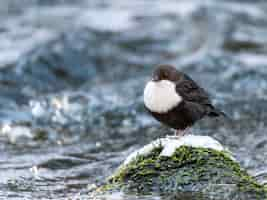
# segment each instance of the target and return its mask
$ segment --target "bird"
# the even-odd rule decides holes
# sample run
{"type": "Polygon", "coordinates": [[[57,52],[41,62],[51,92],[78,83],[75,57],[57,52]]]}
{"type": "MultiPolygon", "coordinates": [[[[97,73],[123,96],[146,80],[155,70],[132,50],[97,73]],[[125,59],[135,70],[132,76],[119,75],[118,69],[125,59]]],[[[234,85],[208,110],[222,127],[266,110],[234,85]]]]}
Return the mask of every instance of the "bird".
{"type": "Polygon", "coordinates": [[[193,126],[196,122],[205,117],[214,117],[227,116],[224,112],[217,108],[213,105],[207,92],[201,87],[191,78],[186,74],[178,70],[172,65],[158,65],[152,75],[152,79],[146,83],[144,90],[144,96],[143,94],[145,108],[155,119],[173,129],[175,129],[175,136],[179,137],[185,135],[188,129],[193,126]]]}

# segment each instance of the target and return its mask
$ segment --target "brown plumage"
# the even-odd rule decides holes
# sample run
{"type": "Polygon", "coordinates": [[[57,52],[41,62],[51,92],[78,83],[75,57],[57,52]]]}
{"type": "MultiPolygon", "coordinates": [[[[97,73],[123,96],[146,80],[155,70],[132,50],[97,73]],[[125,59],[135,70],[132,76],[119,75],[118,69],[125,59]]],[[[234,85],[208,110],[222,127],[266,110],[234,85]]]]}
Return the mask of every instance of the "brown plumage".
{"type": "Polygon", "coordinates": [[[151,81],[146,85],[144,92],[144,98],[145,106],[150,113],[159,121],[166,125],[179,131],[186,129],[187,127],[191,127],[194,123],[206,116],[211,117],[217,117],[225,114],[213,106],[209,97],[209,96],[205,90],[197,85],[197,83],[184,73],[177,70],[173,67],[169,65],[162,65],[157,67],[153,73],[153,77],[151,81]],[[173,91],[167,87],[174,87],[173,91]],[[162,104],[166,103],[166,108],[162,104]]]}

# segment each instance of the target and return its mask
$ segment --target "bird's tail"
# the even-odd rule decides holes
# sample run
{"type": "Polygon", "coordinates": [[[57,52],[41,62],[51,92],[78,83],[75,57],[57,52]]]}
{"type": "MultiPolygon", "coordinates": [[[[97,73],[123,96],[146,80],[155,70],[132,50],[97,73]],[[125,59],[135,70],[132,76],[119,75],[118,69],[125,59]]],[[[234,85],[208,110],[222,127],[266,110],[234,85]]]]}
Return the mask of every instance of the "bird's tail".
{"type": "Polygon", "coordinates": [[[221,116],[229,120],[231,120],[231,118],[224,112],[216,108],[213,108],[208,114],[208,116],[213,117],[221,117],[221,116]]]}

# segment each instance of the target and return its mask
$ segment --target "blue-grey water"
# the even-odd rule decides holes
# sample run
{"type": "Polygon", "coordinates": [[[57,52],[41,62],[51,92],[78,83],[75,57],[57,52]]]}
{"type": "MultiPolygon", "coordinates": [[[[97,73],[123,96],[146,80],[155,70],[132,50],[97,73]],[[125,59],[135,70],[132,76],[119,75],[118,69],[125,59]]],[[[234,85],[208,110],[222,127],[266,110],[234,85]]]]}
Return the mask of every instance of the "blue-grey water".
{"type": "MultiPolygon", "coordinates": [[[[65,0],[2,0],[0,10],[0,199],[93,199],[92,191],[106,179],[127,156],[131,152],[152,140],[170,132],[151,118],[143,109],[142,92],[144,85],[155,65],[165,63],[173,64],[179,69],[187,73],[208,90],[215,104],[222,109],[231,117],[233,121],[206,119],[197,124],[193,130],[195,134],[209,135],[217,139],[232,151],[242,166],[263,183],[267,181],[267,9],[267,2],[261,1],[172,0],[168,1],[79,0],[75,1],[65,0]]],[[[165,199],[165,197],[125,195],[116,193],[102,199],[116,199],[135,200],[152,199],[165,199]]]]}

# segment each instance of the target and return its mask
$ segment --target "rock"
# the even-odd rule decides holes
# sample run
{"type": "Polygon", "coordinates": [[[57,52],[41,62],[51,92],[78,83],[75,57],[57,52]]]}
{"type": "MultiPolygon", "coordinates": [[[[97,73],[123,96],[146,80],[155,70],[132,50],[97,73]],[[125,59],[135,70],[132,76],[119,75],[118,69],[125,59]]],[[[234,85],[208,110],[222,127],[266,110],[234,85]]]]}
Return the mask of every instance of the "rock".
{"type": "Polygon", "coordinates": [[[240,166],[232,156],[230,152],[225,149],[219,142],[207,136],[198,136],[189,135],[179,138],[164,138],[156,140],[130,155],[112,176],[108,179],[107,183],[98,190],[102,192],[113,191],[122,191],[126,193],[149,194],[154,193],[174,195],[178,193],[189,192],[195,192],[205,196],[208,199],[213,199],[226,197],[222,199],[263,199],[267,197],[267,188],[260,184],[240,166]]]}

